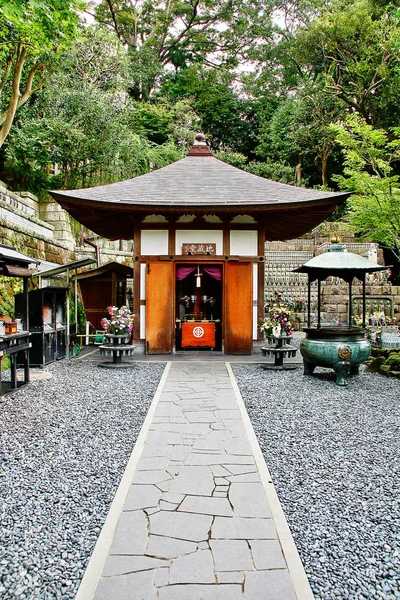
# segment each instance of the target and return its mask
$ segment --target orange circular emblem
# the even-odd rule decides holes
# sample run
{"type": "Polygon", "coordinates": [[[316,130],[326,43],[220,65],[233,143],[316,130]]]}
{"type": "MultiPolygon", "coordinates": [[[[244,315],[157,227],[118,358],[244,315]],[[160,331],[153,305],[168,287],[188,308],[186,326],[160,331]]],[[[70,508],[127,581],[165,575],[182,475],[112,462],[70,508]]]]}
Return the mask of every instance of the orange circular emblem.
{"type": "Polygon", "coordinates": [[[343,359],[347,359],[351,358],[352,354],[352,350],[349,346],[345,345],[338,347],[338,354],[339,358],[343,359]]]}

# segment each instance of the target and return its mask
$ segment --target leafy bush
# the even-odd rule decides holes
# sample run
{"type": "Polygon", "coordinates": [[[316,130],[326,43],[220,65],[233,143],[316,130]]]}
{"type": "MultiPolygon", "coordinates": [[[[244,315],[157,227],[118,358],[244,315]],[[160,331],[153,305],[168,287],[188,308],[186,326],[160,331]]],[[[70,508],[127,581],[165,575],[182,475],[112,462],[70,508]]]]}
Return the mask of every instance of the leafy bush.
{"type": "Polygon", "coordinates": [[[388,358],[386,359],[385,364],[390,366],[393,370],[400,370],[400,352],[396,353],[394,353],[390,354],[388,358]]]}

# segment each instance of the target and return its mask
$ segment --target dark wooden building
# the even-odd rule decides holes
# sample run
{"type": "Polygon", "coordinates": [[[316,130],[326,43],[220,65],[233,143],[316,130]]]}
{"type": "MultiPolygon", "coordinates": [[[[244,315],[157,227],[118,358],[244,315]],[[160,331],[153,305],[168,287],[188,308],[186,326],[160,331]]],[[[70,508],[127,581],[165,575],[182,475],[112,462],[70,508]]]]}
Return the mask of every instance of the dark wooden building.
{"type": "Polygon", "coordinates": [[[51,192],[52,196],[77,220],[98,234],[110,239],[134,239],[134,309],[137,316],[134,330],[136,345],[141,345],[147,353],[169,353],[182,348],[214,347],[228,354],[249,354],[259,337],[256,324],[264,311],[264,248],[266,240],[288,240],[302,235],[327,218],[349,194],[319,191],[277,183],[248,173],[220,161],[212,156],[202,136],[197,137],[187,157],[157,171],[118,183],[86,189],[51,192]],[[207,338],[209,346],[202,345],[207,338]]]}
{"type": "Polygon", "coordinates": [[[127,304],[127,278],[133,278],[133,268],[116,262],[111,262],[100,267],[87,271],[81,273],[77,276],[86,313],[87,320],[93,325],[95,330],[101,330],[101,319],[108,316],[107,306],[121,306],[127,304]]]}

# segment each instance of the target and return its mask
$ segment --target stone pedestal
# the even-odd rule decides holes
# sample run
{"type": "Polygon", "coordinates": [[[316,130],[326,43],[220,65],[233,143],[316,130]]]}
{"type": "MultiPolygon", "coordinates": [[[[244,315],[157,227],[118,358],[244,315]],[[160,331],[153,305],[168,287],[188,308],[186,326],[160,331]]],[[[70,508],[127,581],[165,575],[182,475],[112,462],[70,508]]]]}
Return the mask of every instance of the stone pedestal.
{"type": "Polygon", "coordinates": [[[123,357],[133,355],[135,346],[129,344],[130,334],[105,334],[106,343],[99,346],[101,355],[105,356],[112,357],[112,362],[110,361],[98,364],[100,367],[111,368],[130,368],[136,365],[129,363],[122,362],[123,357]]]}
{"type": "Polygon", "coordinates": [[[291,357],[296,357],[297,349],[292,347],[291,345],[292,336],[284,335],[275,336],[274,335],[266,337],[268,345],[260,348],[263,356],[268,356],[272,355],[274,358],[274,364],[264,364],[260,365],[265,369],[282,370],[296,369],[298,365],[288,364],[284,364],[284,358],[291,357]]]}

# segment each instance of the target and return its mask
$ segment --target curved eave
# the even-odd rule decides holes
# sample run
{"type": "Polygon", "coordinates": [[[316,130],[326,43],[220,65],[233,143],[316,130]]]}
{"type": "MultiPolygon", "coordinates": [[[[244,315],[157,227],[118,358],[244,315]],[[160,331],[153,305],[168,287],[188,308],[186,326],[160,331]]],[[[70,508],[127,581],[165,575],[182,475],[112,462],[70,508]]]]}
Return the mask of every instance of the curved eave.
{"type": "Polygon", "coordinates": [[[119,239],[131,239],[133,235],[134,223],[141,223],[147,215],[160,214],[164,216],[173,224],[179,215],[190,214],[201,216],[213,214],[218,216],[226,223],[236,215],[252,215],[259,226],[264,227],[267,240],[283,240],[296,238],[306,233],[325,219],[342,203],[348,198],[349,194],[331,194],[327,197],[290,202],[238,203],[230,202],[174,203],[168,203],[156,202],[152,203],[112,202],[85,199],[74,197],[73,191],[66,192],[53,191],[49,192],[55,200],[80,223],[101,236],[112,240],[119,239]]]}
{"type": "MultiPolygon", "coordinates": [[[[355,278],[356,278],[362,281],[365,274],[384,270],[388,268],[387,266],[373,264],[361,266],[353,266],[333,265],[325,267],[321,267],[309,266],[306,264],[292,271],[294,272],[304,273],[308,274],[310,282],[318,280],[324,280],[331,276],[340,278],[349,283],[355,278]]],[[[326,254],[316,257],[310,260],[315,260],[315,258],[320,258],[326,254]]],[[[371,261],[364,260],[366,263],[371,261]]]]}

